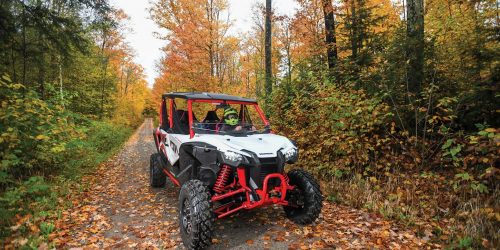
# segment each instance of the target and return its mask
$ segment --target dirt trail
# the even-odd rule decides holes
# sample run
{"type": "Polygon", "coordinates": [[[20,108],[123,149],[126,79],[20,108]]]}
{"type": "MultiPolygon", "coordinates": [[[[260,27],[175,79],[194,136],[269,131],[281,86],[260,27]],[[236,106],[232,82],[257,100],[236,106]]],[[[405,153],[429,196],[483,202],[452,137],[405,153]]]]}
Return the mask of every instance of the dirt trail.
{"type": "MultiPolygon", "coordinates": [[[[149,155],[155,151],[152,135],[152,120],[147,119],[125,145],[121,152],[111,159],[98,170],[95,175],[84,178],[83,182],[88,182],[90,186],[77,200],[73,201],[74,207],[63,212],[57,226],[60,230],[52,238],[60,248],[71,248],[75,247],[121,249],[135,248],[148,249],[183,248],[179,233],[177,211],[177,203],[178,189],[168,182],[167,188],[153,189],[148,186],[149,155]]],[[[347,249],[365,249],[369,248],[392,249],[440,248],[436,245],[432,245],[417,237],[409,231],[402,231],[395,225],[379,216],[325,202],[321,217],[314,225],[303,227],[297,226],[285,219],[281,207],[271,207],[243,212],[216,222],[216,229],[212,249],[330,249],[334,248],[347,249]]]]}

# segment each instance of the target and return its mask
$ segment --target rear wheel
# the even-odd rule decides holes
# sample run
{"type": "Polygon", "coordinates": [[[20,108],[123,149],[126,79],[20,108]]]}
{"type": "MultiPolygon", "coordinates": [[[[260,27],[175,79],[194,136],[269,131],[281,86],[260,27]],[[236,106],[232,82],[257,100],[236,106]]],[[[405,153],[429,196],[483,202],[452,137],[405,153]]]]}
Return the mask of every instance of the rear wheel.
{"type": "Polygon", "coordinates": [[[185,247],[189,249],[202,249],[207,247],[211,244],[214,220],[209,191],[205,185],[200,180],[188,180],[181,188],[179,198],[179,216],[181,236],[185,247]]]}
{"type": "Polygon", "coordinates": [[[289,202],[289,206],[285,206],[284,208],[287,218],[298,224],[305,225],[314,222],[318,217],[321,211],[323,198],[319,185],[312,175],[306,171],[299,169],[295,169],[288,172],[289,184],[295,186],[294,190],[287,192],[286,200],[289,202]]]}
{"type": "Polygon", "coordinates": [[[150,186],[153,187],[164,187],[166,182],[166,176],[164,172],[163,171],[161,164],[161,158],[160,154],[156,153],[151,155],[150,160],[150,186]]]}

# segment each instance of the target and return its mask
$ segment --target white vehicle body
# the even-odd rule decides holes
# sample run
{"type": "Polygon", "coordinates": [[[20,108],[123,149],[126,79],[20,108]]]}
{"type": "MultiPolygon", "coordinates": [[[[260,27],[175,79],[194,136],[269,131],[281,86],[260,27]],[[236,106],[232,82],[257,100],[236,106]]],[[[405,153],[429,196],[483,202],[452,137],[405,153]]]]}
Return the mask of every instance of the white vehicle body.
{"type": "Polygon", "coordinates": [[[286,152],[293,151],[297,151],[297,147],[286,137],[270,133],[266,134],[255,134],[244,136],[221,135],[215,134],[196,134],[192,139],[189,135],[168,133],[164,130],[160,130],[165,139],[163,142],[160,142],[160,148],[167,157],[168,160],[171,165],[175,165],[179,159],[179,150],[183,143],[187,143],[198,142],[207,144],[217,148],[218,151],[223,152],[233,152],[245,156],[251,157],[247,151],[250,151],[256,154],[260,158],[272,158],[277,157],[278,151],[286,152]]]}

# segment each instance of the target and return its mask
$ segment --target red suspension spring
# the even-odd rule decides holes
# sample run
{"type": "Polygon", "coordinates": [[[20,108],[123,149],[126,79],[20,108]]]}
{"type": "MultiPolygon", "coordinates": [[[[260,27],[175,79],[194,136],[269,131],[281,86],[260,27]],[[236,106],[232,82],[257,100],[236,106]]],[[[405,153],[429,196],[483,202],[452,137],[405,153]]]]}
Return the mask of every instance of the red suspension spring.
{"type": "Polygon", "coordinates": [[[224,188],[229,178],[229,176],[231,172],[231,168],[227,165],[223,165],[220,171],[217,179],[215,183],[213,188],[216,193],[222,193],[224,190],[224,188]]]}

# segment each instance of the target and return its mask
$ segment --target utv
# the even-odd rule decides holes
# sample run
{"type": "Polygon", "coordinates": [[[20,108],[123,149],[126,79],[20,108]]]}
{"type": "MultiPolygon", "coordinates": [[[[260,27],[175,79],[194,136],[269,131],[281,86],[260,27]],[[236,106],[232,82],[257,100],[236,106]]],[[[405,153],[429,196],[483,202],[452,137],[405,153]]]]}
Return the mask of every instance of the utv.
{"type": "Polygon", "coordinates": [[[321,211],[323,198],[318,182],[306,171],[299,169],[285,171],[285,163],[292,164],[298,160],[298,150],[295,143],[284,137],[273,133],[263,112],[255,100],[222,94],[194,92],[186,93],[176,93],[163,94],[160,109],[160,126],[153,130],[157,153],[151,155],[150,166],[150,186],[155,187],[164,187],[167,177],[176,185],[181,187],[179,195],[179,217],[181,237],[185,246],[189,249],[205,248],[211,243],[214,220],[225,217],[243,209],[253,209],[267,205],[276,204],[283,206],[286,216],[294,222],[302,225],[311,223],[317,219],[321,211]]]}

